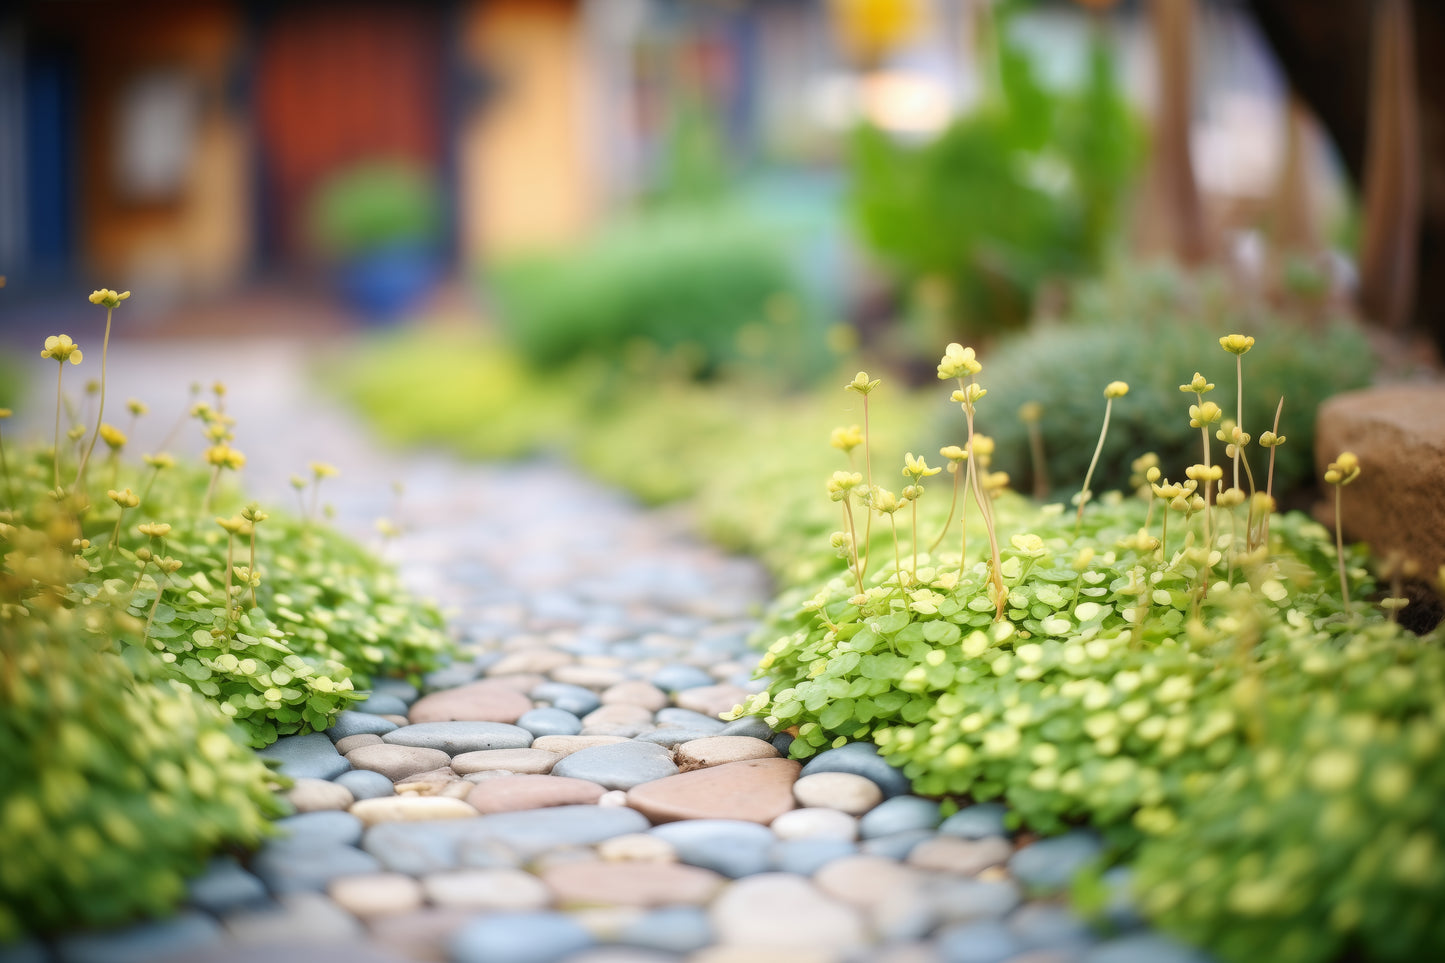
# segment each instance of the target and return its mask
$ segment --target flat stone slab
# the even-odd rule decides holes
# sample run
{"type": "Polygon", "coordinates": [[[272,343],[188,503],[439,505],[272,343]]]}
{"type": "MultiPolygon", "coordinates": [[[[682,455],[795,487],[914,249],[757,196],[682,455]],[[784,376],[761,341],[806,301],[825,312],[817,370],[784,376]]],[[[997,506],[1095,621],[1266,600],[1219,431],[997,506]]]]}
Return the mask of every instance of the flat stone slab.
{"type": "Polygon", "coordinates": [[[594,805],[607,790],[602,786],[586,780],[550,775],[523,775],[503,776],[480,783],[467,795],[466,802],[484,814],[527,810],[567,805],[594,805]]]}
{"type": "Polygon", "coordinates": [[[433,722],[476,721],[512,723],[534,707],[531,700],[511,686],[498,682],[485,680],[430,694],[421,698],[411,706],[408,717],[413,724],[433,722]]]}
{"type": "Polygon", "coordinates": [[[531,746],[534,737],[529,731],[518,726],[501,723],[481,721],[419,723],[397,728],[382,735],[383,741],[388,744],[441,750],[449,755],[492,749],[522,749],[531,746]]]}
{"type": "Polygon", "coordinates": [[[451,768],[458,773],[465,775],[479,772],[500,771],[523,774],[545,774],[551,772],[557,761],[563,758],[562,754],[533,748],[493,749],[462,753],[452,759],[451,768]]]}
{"type": "Polygon", "coordinates": [[[669,751],[659,746],[631,741],[580,749],[558,761],[551,771],[553,775],[571,777],[591,781],[609,789],[628,790],[643,783],[677,774],[678,770],[669,751]]]}
{"type": "Polygon", "coordinates": [[[629,790],[627,803],[656,823],[695,819],[728,819],[767,824],[794,807],[793,786],[801,767],[797,761],[773,758],[745,760],[696,770],[641,784],[629,790]]]}

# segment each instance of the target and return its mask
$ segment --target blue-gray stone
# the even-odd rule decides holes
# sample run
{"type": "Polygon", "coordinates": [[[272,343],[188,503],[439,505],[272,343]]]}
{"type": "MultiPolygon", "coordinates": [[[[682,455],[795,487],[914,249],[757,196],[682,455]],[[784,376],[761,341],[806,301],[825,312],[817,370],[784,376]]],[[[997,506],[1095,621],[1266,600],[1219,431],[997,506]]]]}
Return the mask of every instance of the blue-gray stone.
{"type": "Polygon", "coordinates": [[[1022,894],[1017,884],[1008,880],[984,880],[952,877],[942,879],[928,889],[928,896],[941,919],[947,922],[955,923],[986,919],[1002,919],[1022,903],[1022,894]]]}
{"type": "Polygon", "coordinates": [[[479,653],[471,658],[470,663],[477,671],[479,676],[485,673],[505,658],[508,653],[501,650],[492,650],[479,653]]]}
{"type": "Polygon", "coordinates": [[[373,691],[369,697],[353,706],[354,711],[379,715],[406,715],[409,708],[408,703],[396,695],[373,691]]]}
{"type": "Polygon", "coordinates": [[[679,770],[672,759],[672,754],[661,746],[643,742],[630,741],[619,743],[588,747],[563,757],[553,766],[552,775],[583,779],[597,783],[608,789],[627,790],[643,783],[677,774],[679,770]]]}
{"type": "Polygon", "coordinates": [[[424,686],[427,691],[433,691],[459,687],[474,681],[478,678],[482,670],[479,666],[468,662],[460,662],[434,670],[424,675],[424,686]]]}
{"type": "Polygon", "coordinates": [[[682,664],[670,664],[662,667],[650,679],[652,684],[666,692],[676,692],[688,689],[713,685],[715,681],[709,673],[698,667],[682,664]]]}
{"type": "Polygon", "coordinates": [[[774,732],[760,716],[744,716],[724,726],[717,734],[725,736],[745,736],[766,740],[771,740],[774,736],[774,732]]]}
{"type": "Polygon", "coordinates": [[[866,854],[904,861],[917,845],[935,836],[935,832],[928,830],[907,830],[902,832],[876,837],[863,841],[859,849],[866,854]]]}
{"type": "Polygon", "coordinates": [[[1133,890],[1133,872],[1128,866],[1113,866],[1100,875],[1107,894],[1104,910],[1105,917],[1118,930],[1134,929],[1144,925],[1145,921],[1133,890]]]}
{"type": "Polygon", "coordinates": [[[218,916],[238,908],[247,907],[266,901],[268,895],[265,887],[259,878],[243,869],[232,858],[219,857],[211,860],[205,872],[187,882],[187,903],[218,916]]]}
{"type": "Polygon", "coordinates": [[[572,655],[583,656],[602,656],[608,654],[608,644],[606,640],[595,636],[587,635],[578,635],[570,639],[555,644],[557,648],[572,655]]]}
{"type": "Polygon", "coordinates": [[[934,801],[910,795],[900,795],[885,800],[860,818],[859,833],[864,840],[912,830],[931,830],[938,826],[940,819],[939,804],[934,801]]]}
{"type": "Polygon", "coordinates": [[[49,963],[51,957],[43,944],[34,938],[28,938],[23,941],[6,945],[0,945],[0,963],[49,963]]]}
{"type": "Polygon", "coordinates": [[[533,701],[549,703],[553,707],[572,713],[580,718],[600,707],[601,703],[598,695],[591,690],[577,685],[548,681],[535,686],[528,694],[533,701]]]}
{"type": "Polygon", "coordinates": [[[383,823],[368,830],[363,838],[362,849],[379,859],[388,870],[418,875],[458,867],[462,851],[488,840],[502,843],[523,860],[560,846],[590,846],[618,835],[647,831],[650,822],[640,813],[627,807],[605,807],[577,805],[494,814],[471,819],[408,823],[383,823]]]}
{"type": "Polygon", "coordinates": [[[342,710],[333,725],[326,730],[326,734],[335,740],[361,734],[383,735],[396,729],[397,725],[391,721],[370,713],[351,710],[342,710]]]}
{"type": "Polygon", "coordinates": [[[774,735],[770,742],[783,758],[787,758],[791,747],[795,739],[791,733],[781,732],[774,735]]]}
{"type": "Polygon", "coordinates": [[[415,701],[419,696],[419,691],[413,684],[403,679],[384,677],[373,677],[371,684],[371,691],[373,696],[382,695],[397,698],[407,705],[415,701]]]}
{"type": "Polygon", "coordinates": [[[1082,963],[1211,963],[1211,957],[1202,951],[1155,933],[1140,933],[1128,935],[1099,944],[1089,951],[1083,958],[1082,963]]]}
{"type": "Polygon", "coordinates": [[[331,739],[324,733],[314,732],[300,735],[283,736],[270,746],[257,750],[258,756],[281,761],[280,773],[293,779],[306,778],[331,779],[352,768],[349,762],[337,752],[331,739]]]}
{"type": "Polygon", "coordinates": [[[756,823],[734,820],[702,819],[669,823],[653,828],[650,833],[672,844],[681,862],[713,870],[731,878],[738,878],[768,871],[771,866],[771,848],[778,841],[770,830],[756,823]]]}
{"type": "Polygon", "coordinates": [[[696,739],[710,737],[712,733],[690,728],[674,727],[664,727],[639,734],[635,737],[635,741],[648,743],[669,748],[673,748],[679,745],[696,739]]]}
{"type": "Polygon", "coordinates": [[[720,733],[726,724],[720,719],[691,710],[679,707],[665,707],[657,712],[654,718],[658,725],[696,730],[712,735],[720,733]]]}
{"type": "Polygon", "coordinates": [[[316,811],[290,816],[276,821],[275,826],[285,834],[267,844],[291,847],[308,847],[353,846],[359,843],[364,827],[360,819],[346,812],[338,811],[316,811]]]}
{"type": "Polygon", "coordinates": [[[770,860],[772,868],[776,871],[811,876],[828,863],[836,859],[857,854],[858,848],[853,842],[839,839],[815,838],[802,838],[776,842],[770,849],[770,860]]]}
{"type": "Polygon", "coordinates": [[[309,846],[277,845],[273,843],[262,848],[252,860],[252,869],[274,893],[323,890],[331,880],[347,875],[362,875],[380,871],[381,865],[376,858],[351,846],[309,846]]]}
{"type": "Polygon", "coordinates": [[[223,937],[221,927],[207,915],[193,911],[186,911],[164,920],[142,923],[120,929],[97,931],[63,936],[56,943],[57,959],[62,963],[149,963],[166,957],[184,953],[199,956],[202,952],[219,944],[223,937]]]}
{"type": "Polygon", "coordinates": [[[348,789],[356,800],[375,798],[394,795],[394,785],[390,779],[380,773],[368,770],[352,770],[337,777],[334,782],[348,789]]]}
{"type": "Polygon", "coordinates": [[[826,750],[818,754],[806,763],[800,774],[800,778],[820,772],[844,772],[862,776],[876,782],[886,798],[907,793],[912,786],[906,776],[883,760],[874,744],[866,742],[853,742],[838,748],[826,750]]]}
{"type": "Polygon", "coordinates": [[[589,948],[594,944],[593,938],[585,927],[566,914],[553,912],[487,915],[467,924],[456,932],[450,942],[450,960],[454,963],[551,963],[589,948]]]}
{"type": "Polygon", "coordinates": [[[480,721],[440,721],[415,724],[401,727],[382,736],[383,741],[390,744],[441,750],[451,755],[480,750],[528,748],[532,742],[533,734],[521,727],[504,723],[480,721]]]}
{"type": "Polygon", "coordinates": [[[937,831],[942,835],[948,835],[968,839],[978,839],[995,836],[1008,837],[1010,833],[1006,825],[1007,809],[1002,803],[986,802],[965,807],[943,821],[937,831]]]}
{"type": "Polygon", "coordinates": [[[678,954],[687,954],[701,949],[711,944],[714,937],[706,910],[692,906],[676,906],[653,910],[624,926],[617,935],[617,942],[625,945],[678,954]]]}
{"type": "Polygon", "coordinates": [[[573,735],[581,732],[582,724],[580,718],[565,710],[554,707],[545,707],[530,710],[517,719],[516,725],[528,731],[535,737],[551,735],[573,735]]]}
{"type": "Polygon", "coordinates": [[[1088,923],[1064,906],[1045,902],[1024,904],[1008,918],[1007,925],[1018,941],[1028,949],[1041,949],[1083,951],[1091,946],[1096,940],[1088,923]]]}
{"type": "Polygon", "coordinates": [[[1010,874],[1027,888],[1043,891],[1057,891],[1067,887],[1077,873],[1100,858],[1104,848],[1101,839],[1090,831],[1074,830],[1059,836],[1040,840],[1016,852],[1009,860],[1008,867],[1010,874]]]}
{"type": "Polygon", "coordinates": [[[936,939],[936,948],[942,963],[1000,963],[1020,953],[1023,947],[1004,924],[990,919],[952,925],[941,931],[936,939]]]}

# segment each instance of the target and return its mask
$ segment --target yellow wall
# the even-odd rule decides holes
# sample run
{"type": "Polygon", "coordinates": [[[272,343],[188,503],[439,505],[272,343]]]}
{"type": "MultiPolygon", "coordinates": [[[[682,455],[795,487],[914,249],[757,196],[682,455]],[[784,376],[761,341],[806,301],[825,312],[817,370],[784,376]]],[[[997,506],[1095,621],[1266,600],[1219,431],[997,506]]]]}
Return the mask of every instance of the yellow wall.
{"type": "Polygon", "coordinates": [[[590,223],[596,194],[596,177],[587,155],[584,109],[585,78],[579,4],[573,0],[493,0],[468,7],[465,48],[472,67],[494,82],[491,95],[462,121],[459,133],[459,215],[463,255],[470,261],[553,245],[577,238],[590,223]]]}

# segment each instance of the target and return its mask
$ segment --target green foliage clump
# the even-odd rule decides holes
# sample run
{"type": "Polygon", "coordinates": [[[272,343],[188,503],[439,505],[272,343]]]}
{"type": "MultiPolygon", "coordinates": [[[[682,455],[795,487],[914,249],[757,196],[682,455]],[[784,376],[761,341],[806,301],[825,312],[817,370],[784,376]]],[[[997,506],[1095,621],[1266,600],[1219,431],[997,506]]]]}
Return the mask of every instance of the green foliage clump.
{"type": "Polygon", "coordinates": [[[312,198],[308,212],[310,232],[321,250],[332,256],[347,257],[374,251],[396,244],[429,244],[440,237],[442,209],[439,190],[431,177],[422,169],[406,163],[368,161],[338,172],[323,183],[312,198]]]}

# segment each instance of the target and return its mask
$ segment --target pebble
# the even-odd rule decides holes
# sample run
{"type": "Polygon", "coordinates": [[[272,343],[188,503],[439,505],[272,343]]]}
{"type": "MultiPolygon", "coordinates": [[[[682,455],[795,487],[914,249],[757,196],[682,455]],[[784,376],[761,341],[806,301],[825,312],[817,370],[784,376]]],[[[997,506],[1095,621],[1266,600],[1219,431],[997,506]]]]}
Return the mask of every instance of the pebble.
{"type": "Polygon", "coordinates": [[[394,791],[393,781],[383,774],[367,770],[351,770],[336,778],[335,783],[347,789],[356,800],[375,798],[392,795],[394,791]]]}
{"type": "Polygon", "coordinates": [[[681,862],[713,870],[734,879],[768,871],[771,862],[770,852],[776,837],[765,827],[752,822],[714,819],[695,819],[658,825],[650,832],[673,846],[681,862]]]}
{"type": "Polygon", "coordinates": [[[476,810],[465,801],[443,796],[392,796],[359,801],[352,806],[350,812],[368,826],[373,826],[381,823],[468,819],[476,816],[476,810]]]}
{"type": "Polygon", "coordinates": [[[685,729],[699,732],[709,735],[721,734],[727,724],[718,718],[687,709],[673,706],[659,710],[655,715],[656,721],[659,726],[685,729]]]}
{"type": "Polygon", "coordinates": [[[410,775],[398,780],[394,785],[397,795],[436,795],[443,794],[447,786],[457,782],[460,777],[450,766],[444,766],[437,769],[410,775]]]}
{"type": "Polygon", "coordinates": [[[573,656],[565,652],[544,648],[536,648],[528,651],[510,653],[490,666],[487,671],[489,678],[501,676],[522,674],[545,675],[555,669],[573,663],[573,656]]]}
{"type": "Polygon", "coordinates": [[[454,934],[449,945],[451,963],[553,963],[592,946],[595,940],[584,927],[567,915],[559,913],[518,913],[483,916],[465,925],[454,934]]]}
{"type": "Polygon", "coordinates": [[[307,778],[296,779],[292,788],[285,793],[286,798],[298,813],[331,810],[344,810],[351,805],[355,798],[350,790],[344,786],[331,781],[307,778]]]}
{"type": "Polygon", "coordinates": [[[544,707],[530,710],[518,718],[516,724],[531,733],[534,737],[554,735],[574,735],[580,733],[583,723],[577,715],[557,707],[544,707]]]}
{"type": "Polygon", "coordinates": [[[744,716],[724,726],[718,734],[724,736],[746,736],[760,739],[771,742],[775,734],[763,719],[757,716],[744,716]]]}
{"type": "Polygon", "coordinates": [[[371,874],[383,868],[374,856],[348,845],[310,845],[298,847],[266,845],[251,859],[250,868],[274,894],[310,890],[322,890],[333,880],[343,876],[371,874]]]}
{"type": "Polygon", "coordinates": [[[981,919],[1001,919],[1020,905],[1023,897],[1017,884],[1009,880],[952,879],[929,887],[928,894],[941,918],[950,922],[963,922],[981,919]]]}
{"type": "Polygon", "coordinates": [[[576,665],[563,665],[550,673],[552,679],[557,682],[589,689],[602,690],[624,680],[625,676],[621,669],[576,665]]]}
{"type": "Polygon", "coordinates": [[[348,942],[361,937],[363,931],[355,918],[320,892],[298,892],[281,896],[275,905],[243,911],[226,916],[223,923],[230,937],[237,943],[273,947],[280,945],[314,945],[318,947],[348,942]]]}
{"type": "Polygon", "coordinates": [[[141,923],[118,929],[63,935],[56,942],[58,963],[149,963],[172,955],[189,954],[197,957],[214,948],[222,937],[221,928],[209,916],[193,911],[184,911],[168,919],[141,923]]]}
{"type": "Polygon", "coordinates": [[[693,687],[676,692],[673,697],[678,707],[689,709],[714,718],[739,706],[746,700],[750,693],[744,688],[729,684],[693,687]]]}
{"type": "Polygon", "coordinates": [[[622,703],[605,704],[582,718],[582,735],[612,735],[625,737],[629,739],[653,728],[653,718],[652,711],[639,706],[622,703]]]}
{"type": "Polygon", "coordinates": [[[812,807],[791,810],[776,817],[770,824],[772,831],[781,839],[830,839],[851,842],[859,837],[859,821],[854,817],[837,809],[812,807]]]}
{"type": "Polygon", "coordinates": [[[345,757],[345,761],[357,768],[378,772],[395,781],[402,780],[409,776],[447,766],[450,760],[449,756],[441,750],[383,743],[354,749],[345,757]]]}
{"type": "Polygon", "coordinates": [[[378,715],[351,710],[342,710],[338,715],[333,725],[324,731],[335,741],[351,736],[367,734],[382,735],[396,729],[397,725],[378,715]]]}
{"type": "Polygon", "coordinates": [[[789,874],[766,873],[737,881],[721,894],[710,906],[710,920],[720,942],[762,949],[826,949],[847,950],[865,941],[865,930],[862,918],[843,902],[830,898],[806,880],[789,874]]]}
{"type": "Polygon", "coordinates": [[[1097,945],[1083,956],[1081,963],[1210,963],[1210,957],[1201,951],[1187,946],[1160,934],[1144,933],[1126,935],[1097,945]]]}
{"type": "Polygon", "coordinates": [[[1031,903],[1020,907],[1007,918],[1007,925],[1018,942],[1029,949],[1079,951],[1086,949],[1096,941],[1089,924],[1065,906],[1051,903],[1031,903]]]}
{"type": "Polygon", "coordinates": [[[533,741],[531,748],[555,753],[559,755],[569,755],[580,750],[605,745],[614,745],[628,741],[627,737],[608,735],[559,735],[539,737],[533,741]]]}
{"type": "Polygon", "coordinates": [[[899,795],[885,800],[863,816],[859,824],[859,835],[866,839],[912,830],[932,830],[939,825],[941,817],[938,802],[910,795],[899,795]]]}
{"type": "Polygon", "coordinates": [[[838,748],[826,750],[812,757],[804,766],[802,773],[804,777],[819,773],[830,772],[850,773],[868,778],[879,786],[885,798],[908,793],[911,787],[909,780],[901,771],[889,765],[879,754],[876,746],[867,742],[853,742],[838,748]]]}
{"type": "Polygon", "coordinates": [[[218,857],[211,860],[204,872],[187,882],[187,903],[217,916],[235,909],[266,901],[267,891],[261,880],[241,867],[234,859],[227,857],[218,857]]]}
{"type": "Polygon", "coordinates": [[[619,836],[603,841],[597,845],[596,850],[600,859],[610,862],[632,862],[671,863],[677,861],[677,852],[673,845],[660,837],[645,833],[634,833],[619,836]]]}
{"type": "Polygon", "coordinates": [[[368,745],[382,744],[383,740],[379,734],[364,733],[339,739],[335,743],[336,751],[343,755],[353,749],[368,745]]]}
{"type": "Polygon", "coordinates": [[[772,758],[748,760],[700,769],[646,782],[631,789],[627,796],[628,805],[644,814],[655,823],[694,819],[742,820],[766,825],[794,806],[793,789],[799,766],[795,761],[772,758]]]}
{"type": "Polygon", "coordinates": [[[652,675],[650,681],[655,687],[670,693],[712,685],[714,681],[706,671],[694,666],[682,664],[671,664],[663,667],[652,675]]]}
{"type": "Polygon", "coordinates": [[[610,745],[595,746],[576,751],[557,761],[552,770],[553,775],[589,780],[608,789],[629,790],[643,783],[677,774],[678,770],[669,752],[661,747],[645,743],[626,741],[610,745]]]}
{"type": "Polygon", "coordinates": [[[718,735],[691,740],[678,748],[674,754],[674,758],[682,772],[751,759],[777,758],[778,753],[767,741],[749,736],[732,736],[718,735]]]}
{"type": "Polygon", "coordinates": [[[546,909],[554,900],[547,886],[533,874],[516,869],[466,869],[429,875],[422,879],[420,885],[427,899],[435,906],[472,910],[503,911],[528,911],[546,909]]]}
{"type": "Polygon", "coordinates": [[[724,877],[713,871],[679,863],[628,861],[573,862],[542,871],[542,879],[553,892],[559,905],[565,907],[592,906],[629,906],[651,908],[667,905],[703,905],[713,898],[726,882],[724,877]]]}
{"type": "Polygon", "coordinates": [[[281,774],[291,778],[305,778],[332,779],[351,768],[351,764],[337,752],[330,738],[323,733],[316,732],[301,735],[283,736],[270,746],[256,751],[263,758],[279,760],[281,774]]]}
{"type": "Polygon", "coordinates": [[[606,688],[600,696],[603,706],[618,704],[637,706],[652,713],[662,709],[668,705],[668,695],[664,691],[648,682],[637,680],[627,680],[606,688]]]}
{"type": "Polygon", "coordinates": [[[524,774],[547,774],[563,756],[559,753],[533,748],[493,749],[462,753],[451,760],[451,769],[463,775],[491,771],[501,771],[524,774]]]}
{"type": "Polygon", "coordinates": [[[392,714],[406,715],[408,711],[408,702],[396,695],[374,690],[370,696],[353,706],[355,711],[375,714],[379,715],[392,714]]]}
{"type": "Polygon", "coordinates": [[[339,845],[346,846],[358,844],[364,827],[358,818],[345,812],[329,811],[319,811],[295,815],[278,820],[274,825],[283,835],[269,843],[269,845],[296,848],[339,845]]]}
{"type": "Polygon", "coordinates": [[[532,688],[528,694],[535,702],[548,703],[553,707],[569,713],[580,718],[599,707],[601,702],[596,693],[587,688],[554,681],[548,681],[532,688]]]}
{"type": "Polygon", "coordinates": [[[523,714],[533,708],[530,698],[510,686],[488,679],[433,693],[423,697],[411,706],[407,716],[413,724],[433,722],[470,721],[513,723],[523,714]]]}
{"type": "Polygon", "coordinates": [[[675,727],[661,727],[648,732],[644,732],[635,737],[637,741],[659,745],[665,748],[673,749],[692,741],[710,737],[711,733],[700,730],[675,727]]]}
{"type": "Polygon", "coordinates": [[[858,854],[857,847],[854,843],[839,839],[812,838],[804,839],[782,840],[774,844],[769,853],[770,866],[774,871],[810,876],[832,861],[858,854]]]}
{"type": "Polygon", "coordinates": [[[367,925],[372,938],[376,943],[393,949],[405,959],[444,962],[450,960],[450,943],[457,932],[476,917],[471,911],[450,908],[424,907],[417,910],[367,919],[367,925]]]}
{"type": "Polygon", "coordinates": [[[993,836],[1006,836],[1010,835],[1006,825],[1007,809],[1003,804],[990,802],[977,804],[963,808],[946,819],[938,827],[938,832],[943,835],[955,836],[968,839],[975,839],[993,836]]]}
{"type": "Polygon", "coordinates": [[[916,846],[935,837],[935,833],[925,830],[910,830],[877,837],[862,842],[860,849],[865,853],[905,861],[916,846]]]}
{"type": "Polygon", "coordinates": [[[450,755],[468,752],[493,749],[516,749],[529,747],[533,740],[532,733],[518,726],[492,722],[461,721],[423,723],[404,726],[382,736],[387,744],[439,750],[450,755]]]}
{"type": "Polygon", "coordinates": [[[1040,891],[1057,891],[1066,888],[1078,872],[1095,862],[1102,854],[1104,846],[1101,839],[1094,833],[1084,830],[1073,830],[1062,835],[1040,840],[1016,852],[1009,861],[1008,868],[1011,874],[1027,888],[1040,891]]]}
{"type": "Polygon", "coordinates": [[[899,896],[913,900],[927,878],[918,872],[901,865],[897,861],[866,855],[855,855],[833,861],[818,871],[813,880],[819,889],[830,896],[860,907],[881,904],[890,897],[899,896]]]}
{"type": "Polygon", "coordinates": [[[822,807],[833,808],[855,816],[865,814],[883,800],[883,791],[875,782],[863,776],[845,772],[817,772],[809,775],[805,766],[802,774],[793,785],[793,795],[801,807],[822,807]]]}
{"type": "Polygon", "coordinates": [[[421,907],[425,901],[422,886],[411,876],[398,873],[377,873],[368,875],[347,877],[335,880],[327,887],[328,894],[340,907],[358,917],[369,917],[407,912],[421,907]]]}
{"type": "Polygon", "coordinates": [[[398,699],[404,706],[416,700],[420,693],[414,685],[404,679],[387,677],[373,677],[371,684],[372,697],[383,696],[398,699]]]}
{"type": "Polygon", "coordinates": [[[701,949],[713,941],[713,932],[706,911],[698,907],[678,906],[654,910],[641,916],[620,930],[616,937],[617,942],[631,946],[655,950],[666,953],[685,954],[701,949]]]}
{"type": "Polygon", "coordinates": [[[943,963],[1002,963],[1021,952],[1024,948],[1003,923],[992,920],[980,920],[974,922],[955,924],[939,932],[937,939],[937,950],[943,963]]]}
{"type": "Polygon", "coordinates": [[[907,858],[908,864],[917,868],[964,876],[975,876],[986,868],[1006,863],[1014,853],[1012,845],[1001,837],[986,837],[982,839],[972,840],[943,836],[937,836],[921,842],[911,850],[907,858]]]}
{"type": "Polygon", "coordinates": [[[549,775],[529,775],[523,774],[488,780],[475,786],[466,797],[466,802],[483,814],[535,809],[558,806],[595,804],[606,791],[602,786],[586,780],[549,775]]]}

